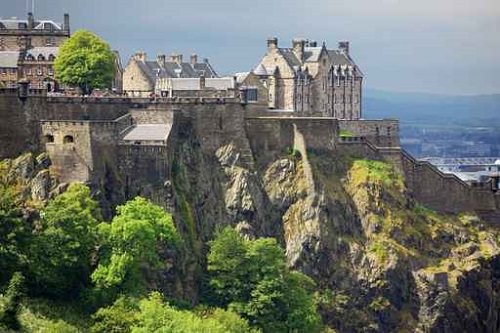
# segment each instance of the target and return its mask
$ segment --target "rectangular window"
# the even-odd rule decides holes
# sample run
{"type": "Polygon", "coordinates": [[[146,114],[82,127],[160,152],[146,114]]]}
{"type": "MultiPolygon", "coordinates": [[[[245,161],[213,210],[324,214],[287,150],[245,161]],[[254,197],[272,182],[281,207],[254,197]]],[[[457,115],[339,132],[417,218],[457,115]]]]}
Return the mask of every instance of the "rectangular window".
{"type": "Polygon", "coordinates": [[[54,75],[53,68],[52,67],[48,67],[48,75],[53,76],[54,75]]]}
{"type": "Polygon", "coordinates": [[[1,68],[1,72],[3,75],[7,74],[7,69],[5,68],[1,68]]]}
{"type": "Polygon", "coordinates": [[[258,93],[257,89],[247,89],[247,101],[257,101],[258,99],[258,93]]]}

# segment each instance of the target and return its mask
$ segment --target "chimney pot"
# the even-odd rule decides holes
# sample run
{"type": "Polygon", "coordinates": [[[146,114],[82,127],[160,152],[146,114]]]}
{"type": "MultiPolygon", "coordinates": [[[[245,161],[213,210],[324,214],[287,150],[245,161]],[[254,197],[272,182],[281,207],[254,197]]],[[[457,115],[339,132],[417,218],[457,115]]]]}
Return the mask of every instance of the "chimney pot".
{"type": "Polygon", "coordinates": [[[191,64],[193,65],[197,64],[198,60],[198,58],[197,54],[192,54],[190,58],[191,60],[191,64]]]}
{"type": "Polygon", "coordinates": [[[349,41],[340,41],[338,45],[339,50],[343,52],[344,54],[349,55],[350,47],[350,45],[349,41]]]}
{"type": "Polygon", "coordinates": [[[305,44],[305,40],[300,38],[294,38],[292,42],[293,47],[293,51],[300,61],[303,62],[304,58],[304,52],[305,44]]]}
{"type": "Polygon", "coordinates": [[[166,65],[166,55],[162,54],[158,54],[160,55],[157,55],[157,62],[160,66],[161,67],[165,67],[166,65]]]}
{"type": "Polygon", "coordinates": [[[29,12],[28,15],[28,30],[32,30],[34,27],[34,18],[33,13],[29,12]]]}
{"type": "Polygon", "coordinates": [[[268,51],[273,50],[278,48],[278,38],[276,37],[269,37],[267,40],[267,45],[268,51]]]}
{"type": "Polygon", "coordinates": [[[67,32],[68,34],[70,31],[70,19],[69,14],[65,13],[64,16],[63,26],[63,30],[67,32]]]}
{"type": "Polygon", "coordinates": [[[134,53],[134,59],[140,61],[145,62],[147,58],[147,56],[145,52],[141,51],[134,53]]]}

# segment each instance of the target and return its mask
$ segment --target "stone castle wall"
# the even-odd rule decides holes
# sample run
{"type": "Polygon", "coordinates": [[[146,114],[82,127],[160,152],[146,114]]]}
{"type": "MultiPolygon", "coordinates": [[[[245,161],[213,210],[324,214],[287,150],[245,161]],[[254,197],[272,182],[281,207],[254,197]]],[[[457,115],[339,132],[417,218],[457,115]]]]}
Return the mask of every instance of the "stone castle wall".
{"type": "Polygon", "coordinates": [[[417,161],[399,148],[398,122],[394,120],[372,121],[347,121],[323,117],[294,117],[291,113],[258,111],[256,107],[241,104],[236,100],[194,102],[188,99],[174,102],[155,102],[148,99],[125,99],[83,100],[79,98],[62,98],[34,96],[21,101],[13,91],[0,90],[0,141],[0,158],[14,157],[26,151],[47,151],[53,162],[53,169],[61,178],[61,182],[82,181],[88,182],[104,190],[101,194],[107,202],[120,202],[121,198],[116,198],[117,188],[122,189],[126,196],[141,193],[162,196],[168,195],[169,191],[161,185],[168,179],[172,163],[172,152],[175,146],[183,143],[183,133],[187,133],[196,139],[202,153],[208,158],[216,158],[216,151],[224,145],[235,145],[240,154],[238,163],[252,170],[293,149],[331,151],[332,154],[342,151],[365,158],[388,161],[404,174],[410,192],[416,200],[431,208],[445,212],[476,211],[500,211],[500,196],[485,188],[474,188],[452,176],[444,174],[428,163],[417,161]],[[166,145],[121,145],[121,139],[129,126],[142,123],[163,123],[174,125],[166,145]],[[341,137],[342,130],[350,132],[353,136],[341,137]],[[297,137],[301,137],[302,147],[295,146],[297,137]]]}

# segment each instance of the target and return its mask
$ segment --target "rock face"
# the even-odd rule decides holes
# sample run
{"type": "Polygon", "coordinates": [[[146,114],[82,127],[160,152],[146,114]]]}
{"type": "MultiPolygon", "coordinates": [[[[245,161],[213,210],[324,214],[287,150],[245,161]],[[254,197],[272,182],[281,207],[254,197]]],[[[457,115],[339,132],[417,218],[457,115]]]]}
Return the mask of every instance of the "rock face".
{"type": "Polygon", "coordinates": [[[219,226],[232,225],[249,237],[273,236],[285,247],[290,266],[309,275],[318,283],[320,309],[325,322],[334,330],[343,332],[500,332],[500,246],[499,233],[471,214],[448,216],[440,215],[414,202],[408,194],[403,177],[385,163],[365,160],[344,154],[310,150],[288,151],[254,165],[248,162],[248,151],[235,142],[222,143],[213,153],[204,151],[199,139],[186,132],[182,142],[174,150],[175,161],[172,174],[172,202],[178,226],[191,242],[190,252],[199,253],[197,259],[184,266],[182,286],[194,297],[200,265],[210,239],[219,226]],[[245,162],[240,157],[246,153],[245,162]]]}

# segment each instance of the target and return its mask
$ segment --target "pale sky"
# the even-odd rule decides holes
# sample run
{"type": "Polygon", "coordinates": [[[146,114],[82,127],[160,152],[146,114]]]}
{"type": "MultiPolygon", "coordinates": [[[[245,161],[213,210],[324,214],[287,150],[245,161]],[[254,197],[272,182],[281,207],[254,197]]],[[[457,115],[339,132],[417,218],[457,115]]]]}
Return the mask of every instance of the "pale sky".
{"type": "MultiPolygon", "coordinates": [[[[138,50],[145,50],[152,59],[159,53],[183,52],[186,57],[195,51],[201,58],[208,57],[218,73],[225,74],[251,70],[265,52],[267,36],[278,36],[280,46],[290,46],[292,37],[303,37],[326,43],[329,47],[336,48],[338,40],[350,40],[353,57],[365,74],[365,86],[369,88],[399,91],[432,92],[447,94],[479,94],[500,93],[500,0],[248,0],[36,0],[35,16],[62,21],[64,11],[70,13],[72,30],[83,28],[94,31],[109,42],[113,48],[120,51],[125,66],[130,55],[138,50]]],[[[3,18],[14,16],[25,17],[27,0],[0,0],[0,14],[3,18]]]]}

